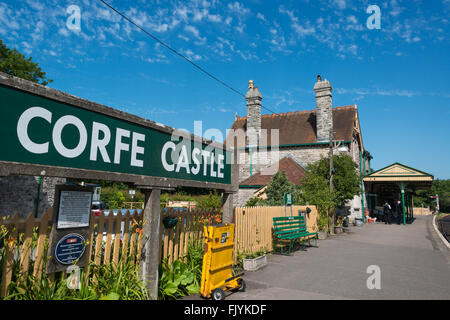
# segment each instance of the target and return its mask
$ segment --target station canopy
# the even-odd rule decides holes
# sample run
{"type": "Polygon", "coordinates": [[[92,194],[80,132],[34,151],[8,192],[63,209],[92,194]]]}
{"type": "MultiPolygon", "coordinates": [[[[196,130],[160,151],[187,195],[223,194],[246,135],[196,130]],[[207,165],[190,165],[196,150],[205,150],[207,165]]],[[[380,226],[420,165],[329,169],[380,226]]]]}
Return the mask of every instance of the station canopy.
{"type": "Polygon", "coordinates": [[[373,172],[363,178],[366,186],[374,185],[372,186],[381,185],[393,185],[401,187],[403,185],[405,189],[416,190],[430,189],[434,179],[433,175],[427,173],[407,166],[397,162],[393,164],[373,172]]]}
{"type": "Polygon", "coordinates": [[[363,178],[365,187],[369,211],[381,212],[384,201],[393,202],[401,199],[403,216],[403,224],[411,223],[414,219],[414,203],[413,198],[416,190],[423,190],[430,189],[434,179],[433,175],[427,173],[407,166],[397,162],[393,164],[371,173],[363,178]]]}

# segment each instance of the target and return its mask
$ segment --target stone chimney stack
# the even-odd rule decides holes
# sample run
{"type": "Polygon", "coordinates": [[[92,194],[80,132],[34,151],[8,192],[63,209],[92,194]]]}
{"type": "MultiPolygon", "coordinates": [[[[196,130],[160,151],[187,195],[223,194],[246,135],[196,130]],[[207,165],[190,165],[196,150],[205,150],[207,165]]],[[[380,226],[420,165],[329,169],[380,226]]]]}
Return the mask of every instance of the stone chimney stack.
{"type": "Polygon", "coordinates": [[[320,75],[317,76],[317,81],[315,84],[314,89],[316,96],[316,126],[317,142],[324,142],[329,141],[330,132],[333,128],[332,105],[332,87],[326,78],[323,82],[320,75]]]}
{"type": "Polygon", "coordinates": [[[247,104],[247,146],[257,146],[260,132],[261,128],[261,104],[262,96],[257,87],[254,87],[253,80],[249,80],[249,89],[245,97],[247,104]]]}

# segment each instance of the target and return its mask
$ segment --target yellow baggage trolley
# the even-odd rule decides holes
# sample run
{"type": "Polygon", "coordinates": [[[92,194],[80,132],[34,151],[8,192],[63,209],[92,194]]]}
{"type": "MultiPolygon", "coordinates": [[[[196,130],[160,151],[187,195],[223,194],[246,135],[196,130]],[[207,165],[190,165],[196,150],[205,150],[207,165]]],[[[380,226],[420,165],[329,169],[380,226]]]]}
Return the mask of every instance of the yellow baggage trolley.
{"type": "Polygon", "coordinates": [[[232,270],[233,260],[234,238],[234,224],[223,224],[215,226],[204,226],[205,246],[202,270],[202,276],[200,293],[203,298],[211,298],[214,300],[225,300],[225,291],[245,291],[245,281],[241,278],[243,273],[234,276],[232,270]]]}

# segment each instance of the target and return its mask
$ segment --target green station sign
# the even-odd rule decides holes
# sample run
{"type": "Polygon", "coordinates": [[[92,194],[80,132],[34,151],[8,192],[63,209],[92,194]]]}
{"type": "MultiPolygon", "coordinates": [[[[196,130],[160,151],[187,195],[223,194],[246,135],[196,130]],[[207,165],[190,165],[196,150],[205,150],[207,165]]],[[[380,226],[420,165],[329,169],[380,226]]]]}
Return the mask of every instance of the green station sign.
{"type": "Polygon", "coordinates": [[[90,110],[6,86],[0,84],[0,118],[2,122],[0,129],[0,161],[71,168],[147,176],[179,179],[226,184],[231,184],[231,152],[192,139],[187,136],[177,136],[155,128],[90,110]]]}

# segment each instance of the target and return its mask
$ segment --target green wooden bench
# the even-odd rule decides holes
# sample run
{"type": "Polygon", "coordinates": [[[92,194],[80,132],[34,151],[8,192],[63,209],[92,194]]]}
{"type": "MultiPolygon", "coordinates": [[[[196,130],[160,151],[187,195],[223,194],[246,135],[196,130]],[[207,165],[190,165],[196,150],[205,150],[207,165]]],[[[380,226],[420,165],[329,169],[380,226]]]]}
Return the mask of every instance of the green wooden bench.
{"type": "Polygon", "coordinates": [[[315,246],[317,246],[318,232],[308,232],[305,219],[303,215],[298,216],[276,217],[273,218],[274,235],[274,243],[273,245],[275,253],[280,246],[280,253],[283,254],[289,255],[290,253],[295,247],[297,243],[304,245],[307,240],[311,247],[311,239],[315,239],[315,246]]]}

